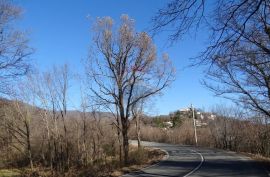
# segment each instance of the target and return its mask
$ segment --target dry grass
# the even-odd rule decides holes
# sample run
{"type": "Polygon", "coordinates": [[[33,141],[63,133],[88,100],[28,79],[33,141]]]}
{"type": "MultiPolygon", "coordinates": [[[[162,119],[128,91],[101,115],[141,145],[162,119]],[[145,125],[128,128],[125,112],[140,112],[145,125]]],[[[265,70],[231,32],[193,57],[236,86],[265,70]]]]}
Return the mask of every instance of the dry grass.
{"type": "Polygon", "coordinates": [[[88,167],[78,168],[71,168],[65,173],[55,173],[57,172],[52,173],[48,168],[35,168],[32,172],[28,169],[21,169],[21,171],[8,171],[0,170],[0,177],[9,177],[13,176],[28,177],[87,177],[118,177],[126,173],[139,170],[145,167],[156,163],[162,159],[166,154],[165,152],[159,149],[141,147],[140,149],[134,146],[130,146],[130,155],[129,153],[130,165],[122,167],[118,159],[114,157],[108,157],[105,162],[98,164],[93,164],[88,167]]]}
{"type": "Polygon", "coordinates": [[[0,177],[16,177],[20,176],[20,171],[15,169],[3,169],[1,170],[0,171],[0,177]]]}
{"type": "Polygon", "coordinates": [[[130,155],[130,160],[131,164],[129,166],[118,169],[113,171],[110,176],[113,177],[118,177],[124,174],[132,172],[137,171],[150,165],[157,163],[161,160],[163,159],[166,154],[165,152],[159,149],[149,148],[145,148],[137,149],[137,147],[131,146],[130,155]]]}

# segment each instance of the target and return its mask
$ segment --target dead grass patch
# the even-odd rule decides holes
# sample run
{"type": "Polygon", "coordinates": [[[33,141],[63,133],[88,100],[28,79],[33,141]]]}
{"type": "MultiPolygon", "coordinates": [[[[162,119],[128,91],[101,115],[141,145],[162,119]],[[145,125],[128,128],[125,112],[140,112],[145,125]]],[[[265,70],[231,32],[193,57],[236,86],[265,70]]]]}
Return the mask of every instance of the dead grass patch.
{"type": "Polygon", "coordinates": [[[106,161],[102,161],[102,163],[91,164],[87,167],[79,168],[71,167],[67,172],[63,173],[58,173],[54,171],[53,172],[48,168],[37,167],[32,171],[28,168],[16,170],[16,176],[14,171],[6,171],[0,170],[0,177],[9,177],[13,176],[22,177],[118,177],[124,174],[139,170],[155,163],[159,162],[166,154],[165,152],[159,149],[150,148],[142,147],[139,149],[135,146],[130,145],[129,164],[128,166],[122,166],[117,157],[114,156],[106,158],[106,161]]]}
{"type": "Polygon", "coordinates": [[[16,177],[20,176],[20,171],[16,169],[3,169],[1,170],[0,171],[0,177],[16,177]]]}
{"type": "Polygon", "coordinates": [[[139,149],[137,147],[133,146],[131,146],[130,153],[130,165],[113,171],[111,174],[111,177],[118,177],[124,174],[140,170],[141,169],[159,162],[159,161],[163,159],[166,154],[165,152],[159,149],[143,147],[139,149]]]}

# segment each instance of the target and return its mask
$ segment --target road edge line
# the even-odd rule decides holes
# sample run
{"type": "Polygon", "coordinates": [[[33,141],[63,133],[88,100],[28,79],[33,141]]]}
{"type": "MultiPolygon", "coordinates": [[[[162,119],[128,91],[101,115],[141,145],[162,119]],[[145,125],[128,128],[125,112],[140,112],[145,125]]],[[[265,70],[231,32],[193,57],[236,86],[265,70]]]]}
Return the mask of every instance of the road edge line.
{"type": "Polygon", "coordinates": [[[195,172],[199,169],[200,169],[205,159],[204,158],[202,154],[195,150],[191,150],[194,152],[200,155],[201,159],[201,160],[200,164],[191,171],[182,177],[187,177],[195,172]]]}

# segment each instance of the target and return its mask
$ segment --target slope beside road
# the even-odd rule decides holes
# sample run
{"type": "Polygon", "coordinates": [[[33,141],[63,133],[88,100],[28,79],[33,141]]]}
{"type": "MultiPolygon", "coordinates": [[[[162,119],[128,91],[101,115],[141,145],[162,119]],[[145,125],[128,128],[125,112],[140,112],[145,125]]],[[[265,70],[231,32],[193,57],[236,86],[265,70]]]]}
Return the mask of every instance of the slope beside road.
{"type": "MultiPolygon", "coordinates": [[[[145,168],[139,171],[124,175],[123,177],[209,177],[214,177],[218,176],[227,177],[268,177],[270,176],[263,167],[261,167],[254,161],[248,157],[238,154],[233,152],[220,150],[207,148],[198,148],[190,146],[174,145],[161,143],[147,142],[142,142],[143,146],[158,148],[167,151],[169,157],[155,165],[145,168]]],[[[137,142],[133,141],[130,143],[134,144],[137,142]]]]}

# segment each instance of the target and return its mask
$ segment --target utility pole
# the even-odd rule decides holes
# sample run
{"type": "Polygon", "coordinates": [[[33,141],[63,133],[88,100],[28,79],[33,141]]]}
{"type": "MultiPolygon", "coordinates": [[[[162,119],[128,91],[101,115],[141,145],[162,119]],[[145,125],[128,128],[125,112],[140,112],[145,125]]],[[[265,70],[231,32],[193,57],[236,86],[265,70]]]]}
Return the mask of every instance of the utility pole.
{"type": "Polygon", "coordinates": [[[194,109],[192,104],[191,103],[191,107],[193,122],[194,128],[194,132],[196,147],[198,145],[197,134],[196,123],[194,109]]]}

